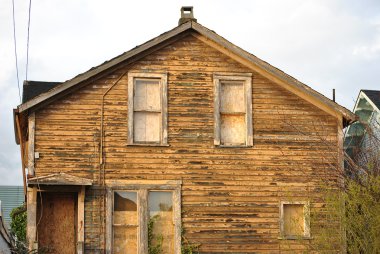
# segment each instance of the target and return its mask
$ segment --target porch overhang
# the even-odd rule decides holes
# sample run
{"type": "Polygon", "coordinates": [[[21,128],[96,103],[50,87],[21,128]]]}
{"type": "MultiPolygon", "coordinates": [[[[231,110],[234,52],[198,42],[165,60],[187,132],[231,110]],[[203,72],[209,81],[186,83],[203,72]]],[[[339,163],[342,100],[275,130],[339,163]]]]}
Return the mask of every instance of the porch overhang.
{"type": "Polygon", "coordinates": [[[60,172],[61,173],[57,173],[44,176],[35,177],[28,179],[28,186],[43,185],[56,185],[54,186],[61,185],[66,185],[83,186],[90,186],[93,184],[93,180],[85,178],[79,177],[64,173],[60,172]]]}

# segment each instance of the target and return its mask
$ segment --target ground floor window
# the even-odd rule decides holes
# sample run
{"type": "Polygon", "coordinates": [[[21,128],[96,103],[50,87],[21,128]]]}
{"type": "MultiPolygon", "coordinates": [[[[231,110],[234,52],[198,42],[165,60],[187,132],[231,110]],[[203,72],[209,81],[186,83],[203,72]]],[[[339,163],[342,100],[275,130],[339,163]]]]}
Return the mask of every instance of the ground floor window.
{"type": "Polygon", "coordinates": [[[281,237],[289,239],[301,238],[306,237],[310,237],[310,219],[309,202],[305,201],[301,201],[291,202],[284,201],[280,203],[280,227],[281,237]]]}
{"type": "Polygon", "coordinates": [[[148,210],[149,212],[148,217],[148,249],[162,249],[163,251],[159,253],[174,253],[174,229],[173,202],[173,192],[166,192],[152,191],[148,193],[148,210]]]}
{"type": "Polygon", "coordinates": [[[137,185],[114,188],[110,191],[109,195],[112,200],[109,205],[112,207],[112,226],[111,230],[112,244],[111,243],[112,253],[118,254],[124,253],[169,253],[180,253],[181,237],[180,196],[180,187],[177,185],[137,185]]]}
{"type": "Polygon", "coordinates": [[[137,253],[137,249],[138,229],[139,225],[138,221],[137,204],[137,192],[116,191],[114,192],[113,233],[113,239],[114,253],[137,253]]]}

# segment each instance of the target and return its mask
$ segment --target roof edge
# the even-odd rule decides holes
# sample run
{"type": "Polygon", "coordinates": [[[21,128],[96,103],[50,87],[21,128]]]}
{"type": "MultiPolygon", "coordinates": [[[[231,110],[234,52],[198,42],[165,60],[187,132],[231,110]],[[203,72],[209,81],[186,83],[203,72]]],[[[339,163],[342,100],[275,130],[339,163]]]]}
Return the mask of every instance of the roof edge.
{"type": "Polygon", "coordinates": [[[71,79],[66,81],[59,85],[44,93],[43,93],[28,101],[19,105],[18,108],[19,113],[23,112],[56,95],[67,89],[68,89],[79,83],[84,81],[124,61],[152,47],[185,31],[192,27],[191,20],[178,26],[173,29],[158,36],[130,50],[112,59],[101,64],[96,67],[94,67],[87,71],[78,75],[71,79]]]}
{"type": "Polygon", "coordinates": [[[322,94],[316,91],[315,90],[279,69],[262,60],[254,55],[237,46],[209,29],[195,22],[192,22],[192,28],[199,33],[215,42],[215,43],[220,44],[235,54],[245,59],[260,68],[274,76],[282,80],[286,83],[290,85],[294,88],[311,96],[325,103],[332,109],[339,112],[346,120],[349,124],[354,122],[357,120],[357,116],[352,112],[346,108],[331,100],[322,94]]]}
{"type": "Polygon", "coordinates": [[[188,21],[152,39],[130,50],[83,73],[57,86],[46,92],[41,94],[34,98],[18,106],[19,113],[26,111],[72,87],[79,83],[83,82],[133,57],[167,40],[188,30],[192,29],[212,41],[227,49],[232,53],[273,76],[287,84],[295,90],[310,96],[323,103],[334,112],[336,112],[343,117],[348,124],[357,120],[357,116],[349,110],[338,104],[301,82],[277,68],[235,45],[209,29],[194,21],[188,21]]]}

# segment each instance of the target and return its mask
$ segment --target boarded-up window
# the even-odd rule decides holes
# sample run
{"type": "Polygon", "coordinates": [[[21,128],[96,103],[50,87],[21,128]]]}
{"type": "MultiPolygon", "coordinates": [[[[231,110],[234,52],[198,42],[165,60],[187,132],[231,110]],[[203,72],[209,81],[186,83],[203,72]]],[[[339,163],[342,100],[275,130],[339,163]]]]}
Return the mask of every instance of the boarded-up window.
{"type": "Polygon", "coordinates": [[[283,237],[306,237],[310,236],[309,221],[309,207],[307,202],[282,202],[280,210],[281,216],[281,233],[283,237]]]}
{"type": "Polygon", "coordinates": [[[248,146],[252,145],[252,106],[251,83],[251,79],[250,75],[244,76],[226,76],[214,75],[215,95],[215,145],[228,146],[248,146]]]}
{"type": "Polygon", "coordinates": [[[221,122],[220,131],[221,132],[220,139],[222,145],[246,145],[246,101],[244,87],[244,82],[221,81],[220,102],[220,118],[221,122]]]}
{"type": "Polygon", "coordinates": [[[134,86],[135,95],[134,96],[134,130],[133,137],[135,142],[154,142],[158,143],[160,141],[161,125],[161,111],[160,84],[160,80],[154,79],[135,79],[134,86]]]}
{"type": "Polygon", "coordinates": [[[107,200],[114,200],[107,203],[108,214],[112,214],[112,224],[107,224],[107,235],[111,235],[106,240],[107,252],[114,253],[159,253],[172,254],[181,252],[181,204],[180,181],[165,181],[162,185],[150,183],[146,185],[142,184],[140,179],[139,183],[134,183],[130,186],[126,186],[127,190],[118,189],[108,192],[108,196],[107,200]]]}
{"type": "Polygon", "coordinates": [[[137,252],[138,223],[137,202],[137,192],[128,192],[118,191],[114,193],[114,202],[113,225],[113,243],[114,249],[113,253],[118,254],[120,253],[127,254],[131,253],[136,254],[137,252]]]}
{"type": "Polygon", "coordinates": [[[128,96],[129,100],[128,107],[129,120],[128,129],[129,133],[128,138],[128,144],[149,144],[158,145],[167,143],[167,132],[166,128],[167,124],[166,115],[167,110],[166,87],[166,75],[160,74],[154,74],[150,73],[146,74],[136,73],[129,73],[128,96]]]}
{"type": "Polygon", "coordinates": [[[173,207],[173,203],[172,192],[159,192],[155,191],[153,192],[149,192],[148,198],[149,210],[149,219],[148,236],[151,240],[149,243],[151,249],[158,248],[156,247],[161,245],[162,253],[174,253],[174,238],[173,207]]]}

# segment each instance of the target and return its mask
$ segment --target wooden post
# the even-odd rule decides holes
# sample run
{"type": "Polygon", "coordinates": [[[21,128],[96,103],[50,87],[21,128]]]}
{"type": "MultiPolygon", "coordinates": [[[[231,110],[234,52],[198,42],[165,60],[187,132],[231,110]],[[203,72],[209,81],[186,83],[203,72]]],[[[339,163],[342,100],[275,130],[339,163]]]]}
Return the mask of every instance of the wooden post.
{"type": "Polygon", "coordinates": [[[34,164],[35,156],[34,151],[35,153],[35,144],[34,146],[35,140],[35,112],[31,113],[28,119],[28,130],[29,134],[28,141],[28,175],[30,175],[34,176],[35,174],[34,164]]]}
{"type": "Polygon", "coordinates": [[[176,254],[180,254],[181,252],[181,247],[182,233],[181,226],[182,228],[181,211],[181,187],[177,187],[177,188],[173,193],[174,217],[173,215],[174,233],[174,253],[176,254]]]}
{"type": "MultiPolygon", "coordinates": [[[[339,172],[338,180],[339,182],[338,183],[339,187],[344,187],[345,183],[344,172],[344,139],[343,124],[343,120],[341,117],[338,121],[337,126],[338,126],[337,143],[338,150],[337,153],[337,168],[339,172]]],[[[342,237],[341,253],[346,253],[347,251],[347,239],[346,231],[344,228],[343,222],[341,221],[340,220],[340,225],[341,229],[342,237]]],[[[345,206],[345,204],[343,198],[342,200],[341,206],[343,210],[345,206]]]]}
{"type": "Polygon", "coordinates": [[[83,254],[84,252],[84,212],[85,192],[85,186],[82,186],[79,192],[78,193],[78,206],[77,213],[78,211],[77,218],[78,218],[77,225],[77,254],[83,254]]]}
{"type": "Polygon", "coordinates": [[[108,188],[107,191],[106,196],[107,194],[106,201],[106,246],[106,254],[111,254],[112,252],[112,241],[113,243],[112,235],[113,215],[113,192],[111,188],[108,188]]]}
{"type": "Polygon", "coordinates": [[[148,193],[147,189],[143,189],[138,192],[138,217],[140,229],[138,236],[138,254],[147,254],[148,252],[148,228],[147,224],[149,220],[147,211],[148,207],[147,199],[148,193]]]}
{"type": "MultiPolygon", "coordinates": [[[[29,250],[34,250],[38,249],[37,234],[37,187],[28,188],[27,199],[27,238],[29,250]]],[[[28,122],[28,131],[29,135],[28,140],[28,175],[35,176],[34,163],[34,151],[35,129],[35,114],[34,112],[29,115],[28,122]]]]}
{"type": "Polygon", "coordinates": [[[38,245],[36,237],[37,233],[37,202],[37,187],[28,187],[27,194],[27,200],[28,204],[27,209],[27,236],[28,246],[30,251],[38,248],[38,245]]]}

